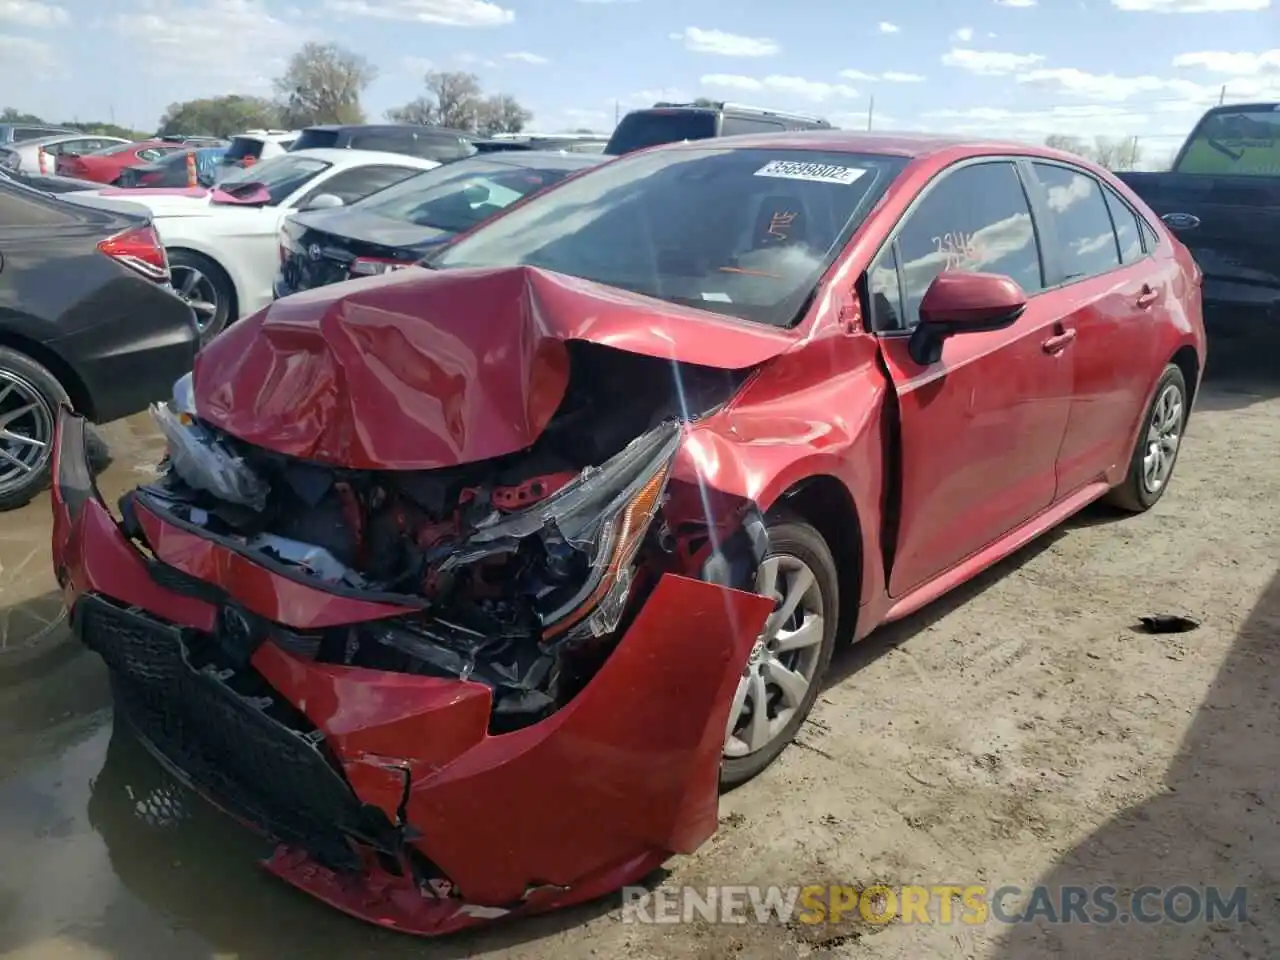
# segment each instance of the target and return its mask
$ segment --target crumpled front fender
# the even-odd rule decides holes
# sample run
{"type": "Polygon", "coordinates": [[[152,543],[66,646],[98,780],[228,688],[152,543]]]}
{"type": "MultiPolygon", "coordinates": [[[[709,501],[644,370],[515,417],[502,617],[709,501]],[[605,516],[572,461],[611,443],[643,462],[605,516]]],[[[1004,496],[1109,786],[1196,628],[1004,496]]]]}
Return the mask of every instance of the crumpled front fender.
{"type": "MultiPolygon", "coordinates": [[[[417,934],[439,934],[498,916],[537,912],[594,898],[640,878],[671,854],[691,852],[716,831],[720,758],[733,690],[774,603],[765,597],[668,573],[659,580],[605,664],[575,698],[542,723],[502,736],[487,733],[491,695],[485,685],[305,661],[268,642],[257,648],[250,662],[272,687],[316,724],[357,796],[403,826],[405,839],[445,877],[451,893],[435,897],[407,876],[395,876],[371,856],[362,875],[339,875],[318,866],[300,850],[284,848],[266,864],[272,872],[329,903],[369,922],[417,934]]],[[[92,482],[83,449],[83,420],[64,410],[59,417],[54,459],[54,563],[69,606],[84,594],[97,594],[131,605],[162,621],[213,631],[219,613],[215,604],[171,590],[149,574],[148,563],[107,510],[92,482]]],[[[261,568],[256,574],[268,580],[279,575],[261,568]]]]}

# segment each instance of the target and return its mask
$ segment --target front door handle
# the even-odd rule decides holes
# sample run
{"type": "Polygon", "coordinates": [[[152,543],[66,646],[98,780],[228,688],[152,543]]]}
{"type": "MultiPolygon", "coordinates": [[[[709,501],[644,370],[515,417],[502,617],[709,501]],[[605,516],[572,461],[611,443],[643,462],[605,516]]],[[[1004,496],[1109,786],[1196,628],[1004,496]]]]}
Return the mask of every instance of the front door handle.
{"type": "Polygon", "coordinates": [[[1137,298],[1135,302],[1137,307],[1144,309],[1154,304],[1159,298],[1159,293],[1148,286],[1144,286],[1142,293],[1137,298]]]}
{"type": "Polygon", "coordinates": [[[1056,354],[1061,352],[1067,348],[1076,338],[1077,332],[1075,329],[1068,329],[1063,332],[1049,338],[1043,342],[1042,346],[1044,351],[1049,354],[1056,354]]]}

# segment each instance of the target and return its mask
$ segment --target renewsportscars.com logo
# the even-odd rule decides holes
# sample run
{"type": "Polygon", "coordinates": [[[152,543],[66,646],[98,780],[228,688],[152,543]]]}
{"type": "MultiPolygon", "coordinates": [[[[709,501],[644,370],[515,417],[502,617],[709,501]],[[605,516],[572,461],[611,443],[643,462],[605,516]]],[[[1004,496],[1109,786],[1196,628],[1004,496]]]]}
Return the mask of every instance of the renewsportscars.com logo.
{"type": "Polygon", "coordinates": [[[858,919],[871,924],[899,923],[948,925],[1017,924],[1041,922],[1052,924],[1124,924],[1245,922],[1247,918],[1247,889],[1189,886],[1118,888],[1111,885],[1046,887],[941,884],[933,885],[823,885],[789,886],[724,885],[704,887],[623,888],[623,922],[665,924],[704,922],[736,924],[759,923],[824,924],[858,919]]]}

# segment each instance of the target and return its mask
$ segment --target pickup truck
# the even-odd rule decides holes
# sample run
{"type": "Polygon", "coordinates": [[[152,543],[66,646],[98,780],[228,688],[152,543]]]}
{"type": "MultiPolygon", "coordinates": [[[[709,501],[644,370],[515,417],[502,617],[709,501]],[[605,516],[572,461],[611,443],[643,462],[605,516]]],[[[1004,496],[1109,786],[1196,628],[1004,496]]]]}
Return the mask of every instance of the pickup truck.
{"type": "Polygon", "coordinates": [[[1168,172],[1119,174],[1191,251],[1204,274],[1203,293],[1207,329],[1213,338],[1253,340],[1280,321],[1280,102],[1216,106],[1205,113],[1178,152],[1168,172]]]}

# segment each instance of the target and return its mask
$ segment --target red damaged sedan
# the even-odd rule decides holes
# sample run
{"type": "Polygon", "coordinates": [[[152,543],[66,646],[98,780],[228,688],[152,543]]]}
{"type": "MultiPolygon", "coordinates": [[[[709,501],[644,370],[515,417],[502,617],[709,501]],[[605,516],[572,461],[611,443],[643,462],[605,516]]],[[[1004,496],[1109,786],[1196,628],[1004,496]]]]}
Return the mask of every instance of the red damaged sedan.
{"type": "Polygon", "coordinates": [[[278,842],[267,869],[338,908],[381,925],[424,935],[591,899],[640,878],[674,853],[692,852],[716,830],[719,791],[759,773],[783,750],[812,706],[835,645],[909,614],[1100,497],[1141,512],[1166,492],[1206,358],[1198,270],[1183,246],[1123,183],[1079,158],[1034,147],[830,132],[690,143],[637,153],[572,178],[463,236],[420,268],[288,296],[212,341],[155,417],[169,444],[159,477],[109,508],[92,485],[79,417],[61,412],[55,453],[54,562],[78,634],[109,666],[118,710],[162,763],[214,802],[278,842]]]}

